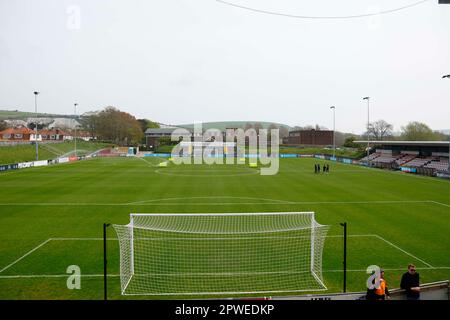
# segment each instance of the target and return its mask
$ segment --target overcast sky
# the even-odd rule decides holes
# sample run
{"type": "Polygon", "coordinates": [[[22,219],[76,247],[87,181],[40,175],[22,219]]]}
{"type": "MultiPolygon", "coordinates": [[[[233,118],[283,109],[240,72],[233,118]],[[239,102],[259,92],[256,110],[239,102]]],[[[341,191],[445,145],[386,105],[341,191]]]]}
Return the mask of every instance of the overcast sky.
{"type": "MultiPolygon", "coordinates": [[[[332,116],[329,106],[336,105],[337,130],[359,133],[363,131],[367,120],[367,108],[361,97],[371,96],[371,119],[384,119],[393,124],[396,131],[410,120],[424,121],[434,129],[450,129],[450,79],[441,79],[442,75],[450,73],[450,5],[438,5],[438,0],[432,0],[411,8],[377,17],[350,19],[299,19],[253,12],[210,0],[70,0],[0,0],[0,109],[34,110],[33,91],[40,90],[39,111],[51,113],[73,113],[73,103],[78,101],[80,113],[112,105],[136,115],[172,125],[200,121],[248,120],[272,121],[293,125],[318,124],[332,128],[332,116]]],[[[413,3],[419,0],[302,0],[226,0],[232,3],[283,14],[317,16],[338,16],[355,15],[393,9],[413,3]]]]}

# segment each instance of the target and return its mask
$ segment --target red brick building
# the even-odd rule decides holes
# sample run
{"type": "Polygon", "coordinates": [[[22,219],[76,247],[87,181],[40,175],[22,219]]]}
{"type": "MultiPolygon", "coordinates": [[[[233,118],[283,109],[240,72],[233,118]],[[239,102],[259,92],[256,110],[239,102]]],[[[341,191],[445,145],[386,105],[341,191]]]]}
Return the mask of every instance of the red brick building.
{"type": "Polygon", "coordinates": [[[20,127],[22,128],[8,128],[2,131],[0,131],[0,140],[13,141],[30,141],[30,135],[35,133],[31,130],[25,127],[20,127]]]}
{"type": "Polygon", "coordinates": [[[333,145],[333,130],[318,130],[312,129],[310,130],[300,130],[290,131],[288,137],[283,138],[283,144],[290,145],[296,145],[319,146],[326,146],[333,145]]]}
{"type": "Polygon", "coordinates": [[[38,134],[41,136],[43,141],[49,141],[47,140],[54,141],[63,141],[65,133],[62,131],[57,129],[55,130],[48,130],[44,129],[42,130],[38,130],[38,134]]]}

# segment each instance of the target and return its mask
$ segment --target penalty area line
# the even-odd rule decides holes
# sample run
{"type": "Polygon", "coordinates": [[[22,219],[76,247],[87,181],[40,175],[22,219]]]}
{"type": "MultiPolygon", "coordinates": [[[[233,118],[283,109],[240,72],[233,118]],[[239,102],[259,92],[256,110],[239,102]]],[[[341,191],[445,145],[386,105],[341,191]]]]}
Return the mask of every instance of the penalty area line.
{"type": "MultiPolygon", "coordinates": [[[[72,275],[68,274],[43,274],[39,275],[33,274],[28,275],[12,275],[0,276],[0,279],[7,279],[28,278],[65,278],[72,275]]],[[[450,266],[444,266],[442,267],[417,267],[418,270],[450,270],[450,266]]],[[[105,276],[102,274],[81,274],[80,277],[83,278],[98,278],[105,276]]],[[[338,273],[344,271],[341,269],[332,269],[328,270],[323,270],[322,273],[338,273]]],[[[403,267],[399,268],[384,268],[384,270],[389,271],[403,271],[406,269],[403,267]]],[[[362,272],[366,273],[368,271],[365,269],[348,269],[347,272],[362,272]]],[[[106,276],[113,278],[120,277],[120,274],[109,274],[106,276]]]]}
{"type": "Polygon", "coordinates": [[[185,206],[192,205],[201,206],[212,206],[235,205],[311,205],[356,204],[389,204],[420,203],[428,203],[450,207],[450,205],[448,205],[434,201],[428,200],[390,200],[356,201],[294,201],[272,200],[269,202],[187,202],[156,202],[160,200],[147,200],[149,202],[144,202],[144,201],[125,203],[41,203],[0,203],[0,206],[185,206]]]}
{"type": "Polygon", "coordinates": [[[51,241],[51,238],[49,238],[37,246],[20,257],[2,269],[0,270],[0,274],[1,273],[8,269],[26,257],[46,244],[50,241],[51,241]]]}
{"type": "Polygon", "coordinates": [[[383,241],[393,247],[399,250],[407,255],[408,255],[413,258],[421,262],[431,268],[434,268],[434,266],[433,266],[422,259],[419,258],[410,253],[396,245],[382,237],[378,235],[375,235],[377,238],[383,241]]]}
{"type": "MultiPolygon", "coordinates": [[[[48,274],[36,275],[33,274],[29,275],[12,275],[0,276],[0,279],[8,279],[27,278],[66,278],[70,276],[74,276],[71,274],[48,274]]],[[[79,277],[84,278],[91,278],[104,277],[104,275],[102,274],[89,274],[83,275],[85,274],[80,274],[79,277]]],[[[120,277],[120,275],[118,274],[107,274],[108,277],[120,277]]]]}

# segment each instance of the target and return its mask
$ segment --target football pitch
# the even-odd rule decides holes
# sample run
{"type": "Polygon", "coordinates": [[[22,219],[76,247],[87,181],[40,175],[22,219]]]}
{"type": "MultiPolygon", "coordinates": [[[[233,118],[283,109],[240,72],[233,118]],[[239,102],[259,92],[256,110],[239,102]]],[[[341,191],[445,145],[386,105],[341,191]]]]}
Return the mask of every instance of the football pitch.
{"type": "MultiPolygon", "coordinates": [[[[190,165],[158,167],[162,159],[154,158],[98,158],[80,162],[0,173],[0,299],[103,299],[103,252],[102,231],[103,223],[128,224],[130,213],[166,213],[315,212],[315,219],[321,224],[330,226],[323,251],[323,280],[328,292],[341,292],[343,243],[341,222],[348,222],[348,274],[347,291],[365,291],[366,269],[369,265],[377,265],[385,269],[386,281],[391,288],[397,288],[409,262],[416,264],[423,283],[450,279],[450,181],[401,173],[330,162],[330,173],[314,174],[314,163],[326,163],[316,159],[280,159],[280,172],[273,176],[261,176],[258,169],[243,165],[190,165]],[[81,289],[68,289],[66,283],[69,275],[66,271],[69,265],[78,265],[81,271],[81,289]]],[[[122,296],[120,291],[118,239],[113,229],[108,229],[108,299],[168,298],[151,296],[122,296]]]]}

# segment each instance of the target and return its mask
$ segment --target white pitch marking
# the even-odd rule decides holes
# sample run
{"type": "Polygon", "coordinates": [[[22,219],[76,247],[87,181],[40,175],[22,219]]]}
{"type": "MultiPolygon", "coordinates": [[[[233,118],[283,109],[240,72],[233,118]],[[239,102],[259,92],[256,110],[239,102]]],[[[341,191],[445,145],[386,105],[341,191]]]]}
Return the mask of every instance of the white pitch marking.
{"type": "Polygon", "coordinates": [[[174,197],[170,198],[154,199],[138,201],[126,203],[126,204],[131,205],[143,203],[154,202],[163,201],[179,200],[200,199],[243,199],[270,201],[280,203],[290,203],[289,201],[273,199],[264,198],[248,197],[223,196],[200,196],[196,197],[174,197]]]}
{"type": "Polygon", "coordinates": [[[51,239],[49,238],[31,250],[26,253],[22,256],[17,259],[13,262],[2,269],[1,268],[0,273],[8,269],[15,264],[20,261],[24,258],[32,253],[49,242],[51,239]]]}
{"type": "MultiPolygon", "coordinates": [[[[418,267],[418,269],[427,270],[445,270],[450,269],[450,267],[443,266],[441,267],[435,267],[426,262],[419,258],[411,254],[399,247],[376,234],[356,234],[354,235],[348,235],[348,237],[376,237],[392,246],[397,249],[419,261],[429,266],[427,267],[418,267]]],[[[1,270],[0,269],[0,273],[4,271],[12,266],[30,254],[46,244],[50,241],[100,241],[104,238],[50,238],[45,241],[28,252],[21,257],[10,264],[1,270]]],[[[14,275],[0,276],[0,279],[29,278],[54,278],[67,277],[67,274],[61,274],[57,275],[14,275]]],[[[81,277],[103,277],[103,274],[89,274],[87,275],[81,275],[81,277]]],[[[366,272],[366,269],[350,269],[349,272],[366,272]]],[[[400,271],[405,269],[403,268],[396,269],[394,268],[386,268],[383,270],[394,271],[400,271]]],[[[342,272],[342,270],[335,269],[333,270],[325,270],[322,272],[342,272]]],[[[325,237],[344,237],[341,235],[328,235],[325,237]]],[[[118,277],[121,275],[115,274],[109,274],[108,277],[118,277]]],[[[112,241],[116,241],[119,239],[113,238],[107,238],[107,240],[112,241]]]]}
{"type": "Polygon", "coordinates": [[[376,235],[376,237],[390,245],[406,254],[415,259],[423,263],[429,267],[431,268],[435,268],[432,265],[417,257],[408,252],[394,244],[389,241],[378,235],[376,235]]]}
{"type": "MultiPolygon", "coordinates": [[[[0,279],[4,279],[25,278],[63,278],[71,276],[68,274],[56,274],[52,275],[50,274],[36,275],[30,274],[32,275],[12,275],[0,276],[0,279]]],[[[104,277],[104,275],[102,274],[81,274],[80,277],[104,277]]],[[[117,274],[109,274],[106,276],[111,277],[118,277],[121,275],[117,274]]]]}
{"type": "MultiPolygon", "coordinates": [[[[218,206],[223,205],[251,205],[282,204],[291,205],[314,204],[391,204],[414,203],[433,203],[437,205],[442,205],[446,206],[448,205],[429,200],[396,200],[352,201],[287,201],[271,199],[265,199],[268,201],[276,201],[274,202],[215,202],[211,203],[205,202],[195,202],[173,203],[148,203],[144,201],[140,201],[135,203],[65,203],[0,203],[0,206],[74,206],[157,206],[164,205],[168,206],[204,205],[218,206]]],[[[157,199],[153,200],[148,200],[148,202],[154,202],[166,200],[167,199],[157,199]]],[[[181,198],[185,200],[190,198],[181,198]]],[[[264,200],[264,198],[260,198],[260,200],[264,200]]],[[[215,197],[210,198],[214,199],[215,197]]]]}
{"type": "Polygon", "coordinates": [[[443,203],[435,201],[431,201],[429,202],[444,206],[449,207],[450,207],[450,205],[448,204],[443,203]]]}
{"type": "MultiPolygon", "coordinates": [[[[42,275],[14,275],[0,276],[0,279],[5,279],[26,278],[64,278],[70,276],[67,274],[57,274],[53,275],[49,274],[42,275]]],[[[417,267],[418,270],[450,270],[450,266],[448,267],[445,266],[441,267],[417,267]]],[[[91,278],[98,277],[103,277],[103,274],[81,274],[80,277],[87,277],[85,278],[93,277],[91,278]]],[[[343,270],[335,269],[330,270],[323,270],[322,273],[330,273],[343,272],[343,270]]],[[[401,271],[405,270],[404,266],[403,268],[384,268],[384,270],[389,271],[401,271]]],[[[366,272],[366,269],[351,269],[346,272],[366,272]]],[[[108,274],[107,277],[120,277],[120,274],[108,274]]]]}
{"type": "MultiPolygon", "coordinates": [[[[203,174],[205,175],[199,174],[184,174],[182,173],[186,171],[180,171],[180,173],[175,172],[171,172],[167,170],[156,169],[154,172],[161,175],[174,176],[190,177],[203,178],[227,177],[242,176],[248,176],[257,174],[261,171],[257,170],[249,171],[244,170],[240,172],[242,173],[237,173],[233,170],[228,170],[231,172],[235,172],[234,174],[203,174]]],[[[228,171],[222,170],[216,170],[214,171],[221,172],[226,172],[228,171]]],[[[213,172],[211,171],[213,170],[209,171],[206,170],[202,172],[213,172]]],[[[199,171],[194,171],[197,172],[199,171]]]]}
{"type": "MultiPolygon", "coordinates": [[[[418,271],[419,270],[445,270],[450,269],[450,267],[444,267],[416,267],[418,271]]],[[[401,268],[383,268],[383,270],[388,271],[406,271],[405,267],[401,268]]],[[[367,272],[367,269],[351,269],[349,270],[347,269],[348,272],[367,272]]],[[[341,269],[335,269],[333,270],[324,270],[321,272],[328,272],[326,273],[337,272],[343,272],[343,270],[341,269]]]]}

